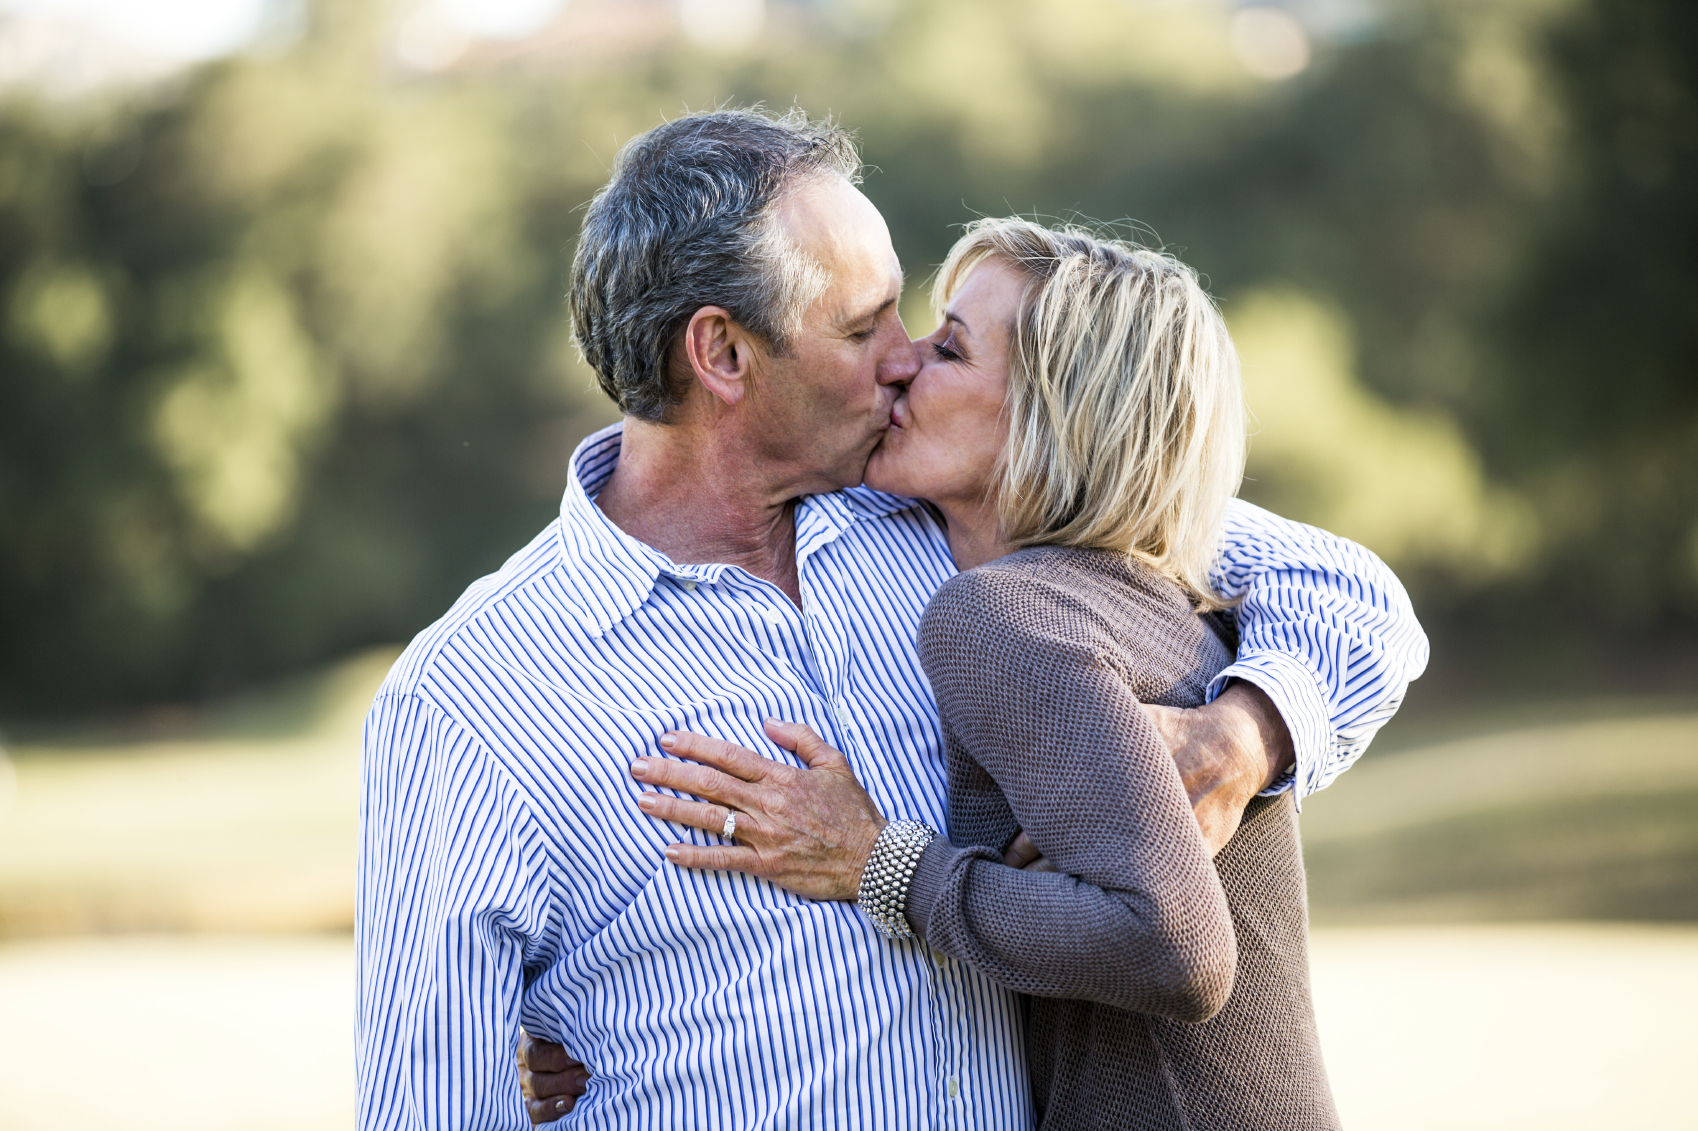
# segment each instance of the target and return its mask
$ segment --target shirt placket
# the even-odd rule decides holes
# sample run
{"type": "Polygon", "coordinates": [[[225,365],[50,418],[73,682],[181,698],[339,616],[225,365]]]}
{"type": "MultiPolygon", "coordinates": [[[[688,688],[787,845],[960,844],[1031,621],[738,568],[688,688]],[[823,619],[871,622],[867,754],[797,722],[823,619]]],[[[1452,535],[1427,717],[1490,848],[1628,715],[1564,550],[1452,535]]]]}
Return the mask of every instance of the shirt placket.
{"type": "Polygon", "coordinates": [[[841,532],[812,500],[800,512],[798,522],[798,544],[806,548],[799,554],[798,575],[802,601],[800,635],[813,671],[815,692],[825,704],[830,722],[824,737],[852,760],[860,737],[855,724],[855,713],[848,697],[847,667],[849,662],[848,641],[836,626],[843,618],[829,615],[834,604],[842,600],[842,589],[835,588],[827,566],[831,547],[841,532]]]}
{"type": "Polygon", "coordinates": [[[968,1128],[976,1125],[971,1100],[970,1049],[970,998],[962,964],[941,952],[927,949],[939,988],[940,1014],[939,1028],[943,1034],[940,1078],[937,1082],[939,1093],[939,1107],[943,1114],[941,1125],[950,1128],[968,1128]]]}
{"type": "MultiPolygon", "coordinates": [[[[967,1106],[966,1055],[969,1046],[968,999],[959,964],[919,942],[894,944],[913,949],[912,958],[926,991],[931,1043],[931,1107],[936,1116],[934,1127],[959,1128],[974,1125],[967,1106]]],[[[828,674],[824,687],[837,733],[836,745],[860,765],[880,767],[890,752],[875,752],[866,743],[863,728],[852,694],[851,668],[856,654],[849,635],[855,622],[853,609],[832,606],[830,617],[812,592],[811,580],[821,583],[822,593],[841,594],[843,587],[833,587],[826,565],[831,555],[823,554],[814,560],[815,570],[803,572],[804,621],[816,657],[832,659],[820,665],[828,674]]]]}

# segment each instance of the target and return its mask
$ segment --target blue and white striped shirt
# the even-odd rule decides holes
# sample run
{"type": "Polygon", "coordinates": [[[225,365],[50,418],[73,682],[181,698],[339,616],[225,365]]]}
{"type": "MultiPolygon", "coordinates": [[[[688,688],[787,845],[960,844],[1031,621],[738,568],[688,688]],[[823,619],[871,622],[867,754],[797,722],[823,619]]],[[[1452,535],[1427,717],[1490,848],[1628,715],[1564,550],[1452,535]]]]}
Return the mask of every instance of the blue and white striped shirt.
{"type": "MultiPolygon", "coordinates": [[[[922,505],[863,489],[809,497],[796,508],[800,610],[775,587],[731,565],[678,565],[611,525],[592,501],[618,460],[618,426],[588,438],[575,454],[560,518],[413,642],[383,685],[366,724],[358,911],[360,1128],[527,1128],[512,1058],[518,1027],[560,1042],[594,1073],[566,1126],[603,1128],[1027,1128],[1030,1105],[1016,996],[920,942],[887,942],[851,903],[807,901],[747,875],[683,870],[664,861],[666,844],[708,835],[644,817],[627,766],[669,728],[698,730],[789,760],[761,731],[766,716],[808,723],[844,752],[883,813],[947,827],[937,708],[914,653],[916,623],[929,597],[954,571],[943,531],[922,505]]],[[[1317,789],[1362,749],[1424,663],[1425,645],[1399,583],[1367,552],[1247,506],[1234,506],[1221,562],[1222,585],[1243,594],[1241,673],[1273,694],[1299,742],[1299,784],[1317,789]]]]}

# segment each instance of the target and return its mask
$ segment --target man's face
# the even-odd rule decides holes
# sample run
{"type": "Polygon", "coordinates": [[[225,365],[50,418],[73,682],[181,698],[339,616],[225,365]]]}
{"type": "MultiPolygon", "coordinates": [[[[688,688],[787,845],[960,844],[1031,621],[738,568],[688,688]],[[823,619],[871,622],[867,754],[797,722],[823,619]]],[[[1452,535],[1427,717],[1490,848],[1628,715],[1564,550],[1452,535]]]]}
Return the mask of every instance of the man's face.
{"type": "Polygon", "coordinates": [[[805,314],[788,356],[769,358],[752,394],[756,431],[764,457],[793,466],[801,494],[859,485],[869,456],[888,426],[898,386],[912,379],[918,368],[918,350],[910,343],[897,311],[902,283],[901,270],[882,216],[867,198],[844,179],[831,177],[805,182],[779,203],[778,217],[796,246],[827,272],[829,281],[822,296],[805,314]]]}

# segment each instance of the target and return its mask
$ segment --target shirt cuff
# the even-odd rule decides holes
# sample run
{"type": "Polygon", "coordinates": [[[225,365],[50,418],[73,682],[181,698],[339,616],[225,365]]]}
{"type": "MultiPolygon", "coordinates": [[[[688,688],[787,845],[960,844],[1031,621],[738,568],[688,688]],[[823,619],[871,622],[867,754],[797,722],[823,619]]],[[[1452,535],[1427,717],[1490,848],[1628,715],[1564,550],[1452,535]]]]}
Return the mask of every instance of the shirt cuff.
{"type": "Polygon", "coordinates": [[[1233,679],[1242,679],[1263,691],[1272,701],[1292,736],[1295,758],[1294,769],[1261,793],[1270,797],[1295,787],[1295,800],[1300,811],[1302,798],[1314,791],[1312,785],[1335,745],[1326,693],[1315,674],[1299,660],[1280,652],[1256,652],[1245,655],[1215,676],[1207,691],[1207,702],[1212,702],[1233,679]]]}
{"type": "Polygon", "coordinates": [[[932,912],[946,887],[955,859],[964,851],[954,847],[943,835],[932,839],[922,853],[911,877],[904,905],[904,913],[910,926],[922,941],[926,938],[925,928],[932,912]]]}

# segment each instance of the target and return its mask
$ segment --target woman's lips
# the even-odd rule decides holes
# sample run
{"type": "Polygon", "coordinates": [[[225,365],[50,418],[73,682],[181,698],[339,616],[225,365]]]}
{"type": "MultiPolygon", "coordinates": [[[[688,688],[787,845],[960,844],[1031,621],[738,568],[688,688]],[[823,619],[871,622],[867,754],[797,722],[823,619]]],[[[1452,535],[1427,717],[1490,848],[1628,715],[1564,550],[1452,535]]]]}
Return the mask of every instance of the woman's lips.
{"type": "Polygon", "coordinates": [[[906,427],[909,422],[909,410],[907,393],[898,396],[892,405],[891,414],[891,425],[898,428],[906,427]]]}

